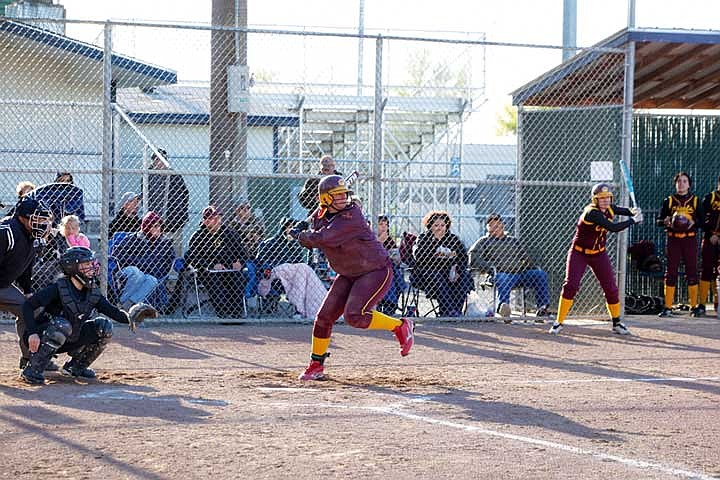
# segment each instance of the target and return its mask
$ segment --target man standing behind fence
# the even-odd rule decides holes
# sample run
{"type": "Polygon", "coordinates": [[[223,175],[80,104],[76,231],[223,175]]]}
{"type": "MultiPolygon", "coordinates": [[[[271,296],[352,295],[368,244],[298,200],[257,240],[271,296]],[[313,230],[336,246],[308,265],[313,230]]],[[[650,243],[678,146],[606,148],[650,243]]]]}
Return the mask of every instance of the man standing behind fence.
{"type": "MultiPolygon", "coordinates": [[[[156,213],[163,218],[163,226],[165,235],[172,240],[176,256],[182,256],[183,236],[184,227],[188,221],[189,215],[189,192],[185,182],[181,175],[175,174],[150,174],[148,189],[148,210],[156,213]]],[[[171,170],[167,152],[163,149],[158,149],[164,158],[159,157],[154,152],[151,159],[151,170],[171,170]]]]}
{"type": "Polygon", "coordinates": [[[334,159],[329,155],[323,155],[319,162],[320,169],[318,173],[319,176],[311,178],[306,181],[302,190],[298,193],[297,197],[302,206],[311,213],[317,208],[318,200],[318,185],[322,176],[333,175],[338,175],[342,176],[342,174],[335,169],[336,165],[334,159]]]}

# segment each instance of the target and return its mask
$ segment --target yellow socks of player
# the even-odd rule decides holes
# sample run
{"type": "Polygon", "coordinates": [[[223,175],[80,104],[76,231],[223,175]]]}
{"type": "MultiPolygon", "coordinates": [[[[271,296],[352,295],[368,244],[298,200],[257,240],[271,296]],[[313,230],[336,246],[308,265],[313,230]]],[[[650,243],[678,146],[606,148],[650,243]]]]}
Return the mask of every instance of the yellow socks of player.
{"type": "Polygon", "coordinates": [[[330,338],[320,338],[313,336],[312,339],[312,358],[314,359],[325,358],[330,342],[330,338]]]}
{"type": "Polygon", "coordinates": [[[402,320],[392,317],[376,310],[372,310],[372,318],[370,323],[367,329],[375,329],[392,331],[393,329],[402,324],[402,320]]]}
{"type": "Polygon", "coordinates": [[[673,304],[675,293],[675,286],[671,286],[665,285],[664,290],[664,306],[667,308],[671,309],[673,304]]]}
{"type": "Polygon", "coordinates": [[[606,304],[607,309],[612,319],[617,319],[620,317],[621,307],[620,303],[617,303],[613,304],[606,304]]]}
{"type": "Polygon", "coordinates": [[[703,304],[707,303],[708,297],[712,282],[708,281],[700,280],[699,287],[699,291],[698,304],[703,304]]]}
{"type": "Polygon", "coordinates": [[[560,297],[557,314],[556,321],[561,324],[563,323],[569,311],[573,304],[573,300],[566,299],[562,297],[560,297]]]}
{"type": "Polygon", "coordinates": [[[696,284],[694,285],[688,285],[688,301],[690,305],[691,308],[694,308],[698,303],[698,285],[696,284]]]}

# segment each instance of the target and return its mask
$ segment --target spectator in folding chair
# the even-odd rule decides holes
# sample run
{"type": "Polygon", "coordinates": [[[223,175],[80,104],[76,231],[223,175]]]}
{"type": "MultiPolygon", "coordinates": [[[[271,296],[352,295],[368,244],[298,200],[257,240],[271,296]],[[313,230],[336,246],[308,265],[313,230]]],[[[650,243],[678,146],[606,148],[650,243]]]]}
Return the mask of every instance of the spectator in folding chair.
{"type": "Polygon", "coordinates": [[[234,216],[230,223],[230,227],[236,230],[240,235],[246,252],[249,258],[253,260],[257,258],[259,244],[263,239],[265,234],[262,222],[253,214],[251,205],[246,196],[242,195],[237,199],[235,205],[234,216]]]}
{"type": "MultiPolygon", "coordinates": [[[[119,300],[125,310],[134,304],[142,302],[154,291],[161,281],[165,279],[172,268],[175,257],[172,241],[163,234],[163,220],[157,213],[150,211],[143,218],[141,224],[141,231],[127,236],[113,247],[113,255],[116,260],[124,278],[125,284],[119,296],[119,300]]],[[[158,303],[156,299],[151,299],[148,303],[158,303]]]]}
{"type": "Polygon", "coordinates": [[[295,241],[290,235],[290,230],[295,226],[296,222],[293,218],[285,218],[281,223],[278,233],[274,236],[261,242],[258,248],[257,262],[260,272],[260,293],[263,298],[262,313],[270,314],[276,312],[279,300],[284,288],[280,279],[270,280],[274,268],[280,265],[289,264],[305,264],[306,250],[295,241]]]}
{"type": "Polygon", "coordinates": [[[405,291],[407,287],[404,277],[404,271],[399,250],[395,241],[390,235],[389,228],[390,223],[388,215],[379,215],[377,223],[377,237],[387,251],[391,261],[394,275],[392,284],[385,296],[378,305],[378,309],[384,313],[390,315],[394,314],[398,308],[398,304],[401,293],[405,291]]]}
{"type": "Polygon", "coordinates": [[[79,219],[81,223],[85,224],[84,193],[82,189],[74,184],[74,179],[71,173],[67,172],[58,172],[55,179],[54,183],[47,184],[40,186],[33,190],[28,194],[45,205],[52,211],[55,225],[66,215],[76,215],[79,219]]]}
{"type": "Polygon", "coordinates": [[[509,302],[511,290],[517,286],[529,287],[535,290],[537,307],[536,316],[536,323],[544,323],[542,318],[548,315],[549,298],[547,273],[536,267],[526,250],[518,239],[507,234],[504,229],[504,224],[500,215],[492,214],[487,217],[486,223],[487,235],[478,239],[468,252],[469,256],[470,267],[485,272],[494,272],[493,282],[497,291],[499,304],[498,313],[509,320],[511,310],[509,302]]]}
{"type": "MultiPolygon", "coordinates": [[[[166,237],[172,240],[176,256],[182,256],[183,236],[185,226],[189,218],[189,191],[183,177],[178,174],[167,174],[153,173],[148,176],[148,210],[155,212],[163,218],[163,226],[166,237]]],[[[152,162],[151,168],[156,171],[171,171],[168,153],[162,149],[157,149],[161,156],[153,153],[151,158],[152,162]]]]}
{"type": "Polygon", "coordinates": [[[447,212],[434,210],[427,213],[421,222],[426,229],[417,239],[414,252],[415,266],[413,271],[414,281],[419,282],[428,297],[437,299],[438,303],[437,317],[456,317],[461,316],[465,299],[473,287],[472,279],[467,269],[468,259],[466,247],[456,235],[450,232],[452,221],[450,216],[447,212]]]}
{"type": "Polygon", "coordinates": [[[116,232],[136,232],[140,231],[141,225],[138,213],[140,201],[142,196],[132,191],[128,191],[123,194],[120,201],[117,206],[117,211],[116,215],[110,223],[109,228],[108,238],[112,238],[116,232]]]}
{"type": "Polygon", "coordinates": [[[244,270],[248,261],[248,257],[243,245],[239,233],[232,228],[222,224],[223,212],[217,207],[211,205],[203,208],[201,224],[191,237],[188,250],[185,257],[186,263],[195,269],[199,281],[203,284],[217,316],[223,318],[238,318],[244,316],[245,294],[245,288],[247,281],[244,270]]]}

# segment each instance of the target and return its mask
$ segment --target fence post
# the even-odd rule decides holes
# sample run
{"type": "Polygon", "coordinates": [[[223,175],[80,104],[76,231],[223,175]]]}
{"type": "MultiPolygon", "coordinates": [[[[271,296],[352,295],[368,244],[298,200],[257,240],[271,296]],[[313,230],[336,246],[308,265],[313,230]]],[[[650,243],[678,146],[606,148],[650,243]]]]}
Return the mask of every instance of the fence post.
{"type": "Polygon", "coordinates": [[[110,201],[112,150],[113,145],[112,104],[113,99],[112,72],[112,27],[110,22],[106,22],[104,28],[103,77],[103,142],[102,146],[101,203],[100,230],[100,263],[101,267],[100,284],[103,294],[107,294],[108,248],[109,206],[110,201]]]}
{"type": "Polygon", "coordinates": [[[375,220],[380,213],[382,198],[382,168],[383,146],[383,113],[384,105],[382,93],[382,52],[383,42],[382,35],[378,35],[376,39],[375,80],[374,105],[374,121],[372,171],[372,200],[370,203],[369,218],[374,226],[375,220]]]}

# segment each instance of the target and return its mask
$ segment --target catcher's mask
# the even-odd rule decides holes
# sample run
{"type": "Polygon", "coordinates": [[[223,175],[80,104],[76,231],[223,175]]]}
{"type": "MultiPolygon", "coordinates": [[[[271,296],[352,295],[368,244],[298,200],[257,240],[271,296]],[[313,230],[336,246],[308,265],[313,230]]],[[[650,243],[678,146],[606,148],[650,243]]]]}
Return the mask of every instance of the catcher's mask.
{"type": "Polygon", "coordinates": [[[331,207],[334,201],[334,195],[346,194],[348,198],[354,193],[349,189],[348,189],[342,176],[338,175],[330,175],[322,178],[319,183],[318,188],[319,200],[320,206],[326,208],[331,207]]]}
{"type": "Polygon", "coordinates": [[[594,185],[592,189],[591,198],[593,204],[597,206],[599,204],[598,201],[601,198],[610,198],[612,203],[613,195],[609,185],[606,183],[599,183],[594,185]]]}
{"type": "Polygon", "coordinates": [[[99,267],[95,253],[91,249],[84,247],[72,247],[67,249],[60,259],[60,263],[63,273],[69,277],[77,279],[83,286],[89,288],[97,285],[99,272],[99,267]]]}
{"type": "Polygon", "coordinates": [[[15,205],[15,216],[27,218],[31,229],[31,236],[35,239],[39,240],[45,238],[51,229],[53,216],[52,211],[41,202],[31,197],[25,196],[15,205]]]}

